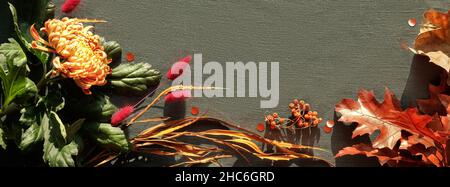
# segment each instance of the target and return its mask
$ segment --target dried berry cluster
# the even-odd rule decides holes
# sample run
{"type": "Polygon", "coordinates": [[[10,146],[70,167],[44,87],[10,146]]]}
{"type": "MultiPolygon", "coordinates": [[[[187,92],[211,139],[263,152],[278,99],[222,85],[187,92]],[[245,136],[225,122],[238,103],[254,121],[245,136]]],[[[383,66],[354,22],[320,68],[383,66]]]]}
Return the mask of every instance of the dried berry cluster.
{"type": "Polygon", "coordinates": [[[289,104],[289,108],[291,109],[291,115],[290,119],[292,120],[293,124],[300,128],[313,127],[317,127],[319,123],[321,123],[323,119],[318,117],[318,112],[316,111],[312,111],[309,103],[306,103],[306,102],[302,100],[295,99],[289,104]]]}
{"type": "MultiPolygon", "coordinates": [[[[323,119],[318,116],[318,111],[312,111],[309,103],[307,103],[303,100],[294,99],[289,105],[289,109],[291,110],[291,116],[288,118],[283,118],[278,115],[278,113],[274,113],[265,117],[265,121],[270,130],[278,129],[283,128],[300,128],[317,127],[321,123],[323,119]]],[[[259,125],[257,130],[263,131],[264,129],[259,125]]]]}

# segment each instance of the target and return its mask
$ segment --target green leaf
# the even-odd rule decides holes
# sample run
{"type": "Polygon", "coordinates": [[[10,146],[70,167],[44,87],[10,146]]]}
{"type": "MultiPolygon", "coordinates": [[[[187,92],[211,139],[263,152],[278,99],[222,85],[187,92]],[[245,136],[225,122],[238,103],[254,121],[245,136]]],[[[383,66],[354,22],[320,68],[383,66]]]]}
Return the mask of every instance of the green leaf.
{"type": "Polygon", "coordinates": [[[32,81],[26,77],[29,71],[27,64],[26,65],[27,59],[25,54],[18,43],[13,39],[9,39],[10,43],[5,43],[0,46],[0,77],[2,81],[2,85],[4,98],[2,109],[4,109],[12,102],[22,103],[33,96],[37,93],[37,88],[33,81],[32,81]]]}
{"type": "Polygon", "coordinates": [[[73,123],[69,126],[67,128],[67,141],[72,141],[74,137],[75,137],[77,133],[81,128],[85,121],[85,119],[79,119],[73,123]]]}
{"type": "Polygon", "coordinates": [[[98,93],[89,96],[85,95],[78,97],[69,97],[67,112],[76,111],[83,117],[104,121],[109,121],[114,112],[117,110],[117,107],[111,103],[110,98],[106,95],[98,92],[98,93]]]}
{"type": "Polygon", "coordinates": [[[57,133],[61,135],[64,141],[66,141],[67,135],[67,134],[65,126],[62,121],[59,117],[57,113],[52,111],[49,115],[49,121],[53,127],[57,128],[57,133]]]}
{"type": "Polygon", "coordinates": [[[41,98],[41,100],[45,105],[48,111],[53,111],[57,112],[63,109],[65,105],[65,100],[63,96],[62,97],[61,89],[60,85],[56,84],[51,84],[53,85],[49,85],[49,89],[48,93],[45,97],[41,98]]]}
{"type": "Polygon", "coordinates": [[[120,44],[115,41],[104,41],[104,39],[102,39],[102,43],[104,48],[104,50],[107,55],[108,60],[109,59],[112,59],[112,64],[109,65],[113,65],[120,64],[121,60],[122,53],[122,49],[120,45],[120,44]]]}
{"type": "Polygon", "coordinates": [[[30,147],[43,140],[43,134],[42,127],[40,124],[42,123],[42,119],[45,112],[45,108],[42,107],[41,103],[38,102],[36,105],[32,106],[25,107],[19,112],[21,112],[21,116],[18,121],[26,127],[28,127],[26,130],[22,132],[19,147],[22,151],[26,151],[30,149],[30,147]]]}
{"type": "Polygon", "coordinates": [[[2,128],[0,128],[0,147],[2,147],[5,151],[7,146],[4,140],[4,132],[2,128]]]}
{"type": "Polygon", "coordinates": [[[37,24],[42,26],[44,19],[49,13],[46,7],[49,5],[48,0],[42,1],[44,0],[36,0],[31,3],[36,4],[37,8],[42,8],[40,9],[36,9],[31,7],[25,6],[21,6],[22,4],[18,1],[14,3],[20,6],[20,12],[23,18],[19,20],[17,11],[13,4],[9,3],[9,7],[12,14],[15,31],[19,40],[20,40],[27,50],[36,56],[42,63],[46,63],[49,57],[49,53],[38,50],[31,47],[31,42],[33,39],[29,30],[32,24],[38,23],[37,24]],[[25,15],[31,9],[36,12],[36,15],[25,15]],[[46,11],[41,11],[45,8],[46,11]]]}
{"type": "Polygon", "coordinates": [[[125,152],[129,150],[129,145],[126,137],[124,133],[121,129],[116,127],[112,127],[111,124],[106,123],[102,123],[90,121],[88,122],[87,123],[83,125],[83,129],[87,131],[89,135],[93,138],[102,146],[108,149],[119,150],[117,151],[125,152]]]}
{"type": "Polygon", "coordinates": [[[12,68],[13,65],[17,67],[22,67],[26,65],[27,61],[26,55],[25,54],[17,41],[11,38],[7,40],[11,43],[7,43],[1,44],[0,49],[0,53],[4,55],[5,56],[7,60],[11,61],[12,62],[8,63],[8,68],[12,68]]]}
{"type": "Polygon", "coordinates": [[[117,57],[121,58],[120,57],[122,53],[122,49],[119,43],[115,41],[108,41],[103,43],[105,53],[108,55],[108,58],[113,59],[117,58],[117,57]]]}
{"type": "Polygon", "coordinates": [[[19,145],[19,148],[23,151],[29,150],[30,147],[43,140],[43,132],[41,127],[38,123],[34,123],[26,130],[22,133],[21,137],[21,141],[19,145]]]}
{"type": "Polygon", "coordinates": [[[24,124],[29,127],[30,126],[41,121],[43,109],[42,111],[40,105],[36,104],[38,105],[32,106],[34,105],[22,108],[20,112],[21,113],[21,117],[19,119],[19,123],[20,121],[23,125],[24,124]]]}
{"type": "Polygon", "coordinates": [[[125,64],[121,64],[113,69],[112,75],[108,77],[111,84],[114,89],[121,93],[126,93],[131,92],[137,94],[141,94],[146,93],[150,86],[154,86],[158,84],[161,78],[161,73],[157,70],[152,68],[151,64],[143,63],[129,63],[125,64]]]}
{"type": "Polygon", "coordinates": [[[43,160],[47,163],[52,167],[64,167],[75,166],[74,160],[72,156],[77,155],[78,153],[79,142],[76,138],[67,144],[66,141],[66,134],[65,127],[62,123],[58,116],[55,112],[51,112],[48,117],[45,114],[42,121],[42,126],[44,138],[44,151],[43,160]]]}

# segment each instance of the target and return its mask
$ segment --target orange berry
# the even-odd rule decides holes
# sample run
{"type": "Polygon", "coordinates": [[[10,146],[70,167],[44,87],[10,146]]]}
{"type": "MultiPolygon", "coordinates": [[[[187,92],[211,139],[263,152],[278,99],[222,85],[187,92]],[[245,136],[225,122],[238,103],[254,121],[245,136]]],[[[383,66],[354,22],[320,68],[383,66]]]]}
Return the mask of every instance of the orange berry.
{"type": "Polygon", "coordinates": [[[274,121],[273,121],[269,124],[272,126],[276,126],[276,122],[274,121]]]}
{"type": "Polygon", "coordinates": [[[293,114],[298,111],[295,109],[291,109],[291,113],[293,114]]]}
{"type": "Polygon", "coordinates": [[[266,117],[268,121],[273,121],[274,120],[273,116],[269,115],[266,117]]]}
{"type": "Polygon", "coordinates": [[[303,108],[304,108],[305,111],[309,111],[310,107],[310,105],[309,104],[305,104],[303,108]]]}
{"type": "Polygon", "coordinates": [[[313,115],[316,116],[318,115],[318,112],[317,111],[313,111],[313,115]]]}
{"type": "Polygon", "coordinates": [[[285,122],[285,119],[284,118],[280,118],[279,120],[279,124],[280,122],[281,124],[285,122]]]}
{"type": "Polygon", "coordinates": [[[297,118],[300,117],[300,113],[298,112],[296,112],[292,115],[295,115],[293,116],[297,118]]]}
{"type": "Polygon", "coordinates": [[[298,120],[297,126],[301,128],[303,126],[303,122],[299,121],[298,120]]]}
{"type": "Polygon", "coordinates": [[[313,114],[312,111],[307,111],[309,112],[306,114],[311,115],[313,114]]]}
{"type": "Polygon", "coordinates": [[[274,125],[270,125],[270,129],[273,130],[277,127],[274,125]]]}
{"type": "Polygon", "coordinates": [[[299,104],[299,100],[298,99],[294,99],[293,102],[295,105],[299,104]]]}
{"type": "Polygon", "coordinates": [[[307,115],[304,115],[305,120],[306,119],[310,119],[310,115],[309,114],[305,114],[307,115]]]}
{"type": "Polygon", "coordinates": [[[289,103],[289,108],[292,108],[290,109],[295,108],[295,104],[293,103],[289,103]]]}
{"type": "Polygon", "coordinates": [[[278,118],[278,116],[279,118],[278,113],[273,113],[273,116],[274,118],[278,118]]]}

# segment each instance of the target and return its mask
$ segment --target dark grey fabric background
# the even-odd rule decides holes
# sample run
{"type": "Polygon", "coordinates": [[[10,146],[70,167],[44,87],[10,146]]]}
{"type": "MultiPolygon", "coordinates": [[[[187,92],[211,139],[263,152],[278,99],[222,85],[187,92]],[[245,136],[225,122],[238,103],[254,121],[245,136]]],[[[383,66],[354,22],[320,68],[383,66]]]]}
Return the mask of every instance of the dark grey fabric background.
{"type": "MultiPolygon", "coordinates": [[[[390,88],[398,97],[402,95],[408,81],[413,55],[401,48],[402,41],[411,44],[418,31],[418,27],[409,27],[406,20],[417,17],[419,24],[423,13],[428,8],[449,8],[450,1],[446,0],[322,0],[307,1],[281,0],[225,0],[221,1],[209,0],[152,0],[148,1],[136,0],[121,1],[117,0],[84,0],[78,10],[69,15],[74,17],[103,19],[109,22],[104,24],[96,24],[96,32],[110,40],[117,40],[125,50],[135,52],[138,61],[148,62],[165,72],[176,59],[187,54],[202,53],[204,62],[211,61],[225,62],[232,61],[280,61],[280,102],[278,107],[273,109],[259,109],[259,98],[196,98],[188,102],[187,107],[192,105],[199,106],[202,111],[208,110],[210,116],[223,118],[255,131],[255,124],[262,122],[265,113],[276,112],[288,114],[287,104],[294,98],[303,98],[326,119],[333,119],[334,105],[343,98],[354,98],[359,88],[374,90],[380,99],[385,87],[390,88]]],[[[322,133],[318,146],[331,150],[333,144],[339,144],[341,138],[322,133]]],[[[333,162],[332,153],[315,153],[333,162]]],[[[339,165],[350,166],[357,165],[351,161],[343,161],[339,165]]],[[[159,108],[151,111],[156,116],[163,114],[159,108]]],[[[62,0],[57,0],[58,13],[62,0]]],[[[137,132],[142,127],[131,130],[137,132]]]]}

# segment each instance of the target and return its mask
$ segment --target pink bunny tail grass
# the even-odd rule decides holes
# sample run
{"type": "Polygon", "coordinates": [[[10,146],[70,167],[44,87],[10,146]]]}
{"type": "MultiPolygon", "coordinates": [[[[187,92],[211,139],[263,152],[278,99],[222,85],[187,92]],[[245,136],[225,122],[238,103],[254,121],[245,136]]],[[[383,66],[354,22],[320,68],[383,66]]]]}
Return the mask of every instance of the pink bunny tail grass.
{"type": "Polygon", "coordinates": [[[186,99],[191,97],[191,91],[189,90],[178,90],[180,91],[175,91],[170,93],[165,96],[164,100],[168,103],[182,101],[186,99]]]}
{"type": "Polygon", "coordinates": [[[75,10],[78,5],[80,4],[80,0],[66,0],[61,7],[61,11],[64,13],[70,13],[75,10]]]}
{"type": "Polygon", "coordinates": [[[174,80],[181,75],[182,75],[184,69],[188,66],[189,66],[190,61],[192,60],[192,56],[190,55],[189,55],[185,57],[180,59],[178,62],[174,63],[167,73],[166,75],[169,80],[174,80]]]}
{"type": "Polygon", "coordinates": [[[191,59],[192,61],[192,57],[193,56],[189,55],[185,57],[180,59],[179,61],[187,63],[190,63],[191,59]]]}
{"type": "Polygon", "coordinates": [[[111,125],[115,127],[119,125],[122,121],[129,117],[134,111],[134,107],[130,105],[128,105],[126,106],[121,108],[112,115],[111,120],[111,125]]]}

